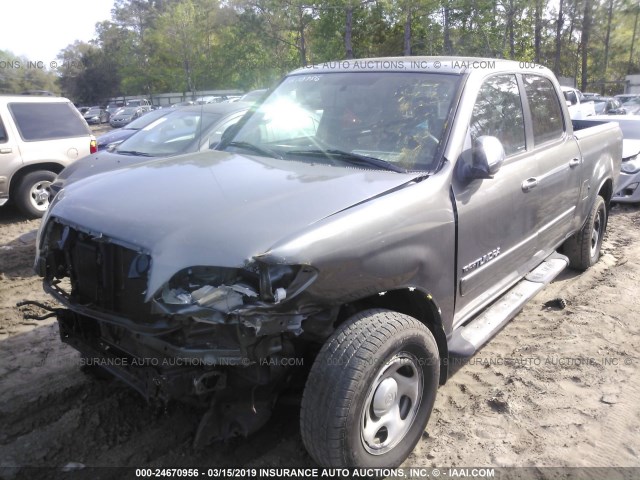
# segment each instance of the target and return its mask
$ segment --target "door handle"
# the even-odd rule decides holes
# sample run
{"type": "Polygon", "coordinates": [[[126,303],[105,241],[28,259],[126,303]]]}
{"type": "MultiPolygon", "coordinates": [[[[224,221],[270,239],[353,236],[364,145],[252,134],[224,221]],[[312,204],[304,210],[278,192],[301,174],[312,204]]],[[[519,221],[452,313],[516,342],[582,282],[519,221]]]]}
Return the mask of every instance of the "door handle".
{"type": "Polygon", "coordinates": [[[524,192],[528,192],[534,188],[538,185],[538,179],[534,177],[531,177],[522,182],[522,183],[521,187],[524,192]]]}
{"type": "Polygon", "coordinates": [[[581,158],[573,158],[569,163],[570,168],[573,168],[578,166],[582,163],[581,158]]]}
{"type": "Polygon", "coordinates": [[[0,148],[0,154],[7,154],[12,153],[12,148],[0,148]]]}

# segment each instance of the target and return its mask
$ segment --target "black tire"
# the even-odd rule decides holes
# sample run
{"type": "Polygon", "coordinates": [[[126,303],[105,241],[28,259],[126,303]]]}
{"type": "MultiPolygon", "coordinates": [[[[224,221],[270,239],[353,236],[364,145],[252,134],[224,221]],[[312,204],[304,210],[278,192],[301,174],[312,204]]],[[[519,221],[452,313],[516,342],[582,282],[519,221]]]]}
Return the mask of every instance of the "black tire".
{"type": "Polygon", "coordinates": [[[581,271],[585,271],[597,262],[600,256],[601,246],[606,229],[607,221],[607,213],[606,204],[604,200],[601,196],[597,196],[586,222],[582,229],[576,234],[567,240],[564,245],[563,252],[569,259],[569,266],[574,269],[581,271]]]}
{"type": "Polygon", "coordinates": [[[48,207],[50,199],[47,192],[49,185],[56,179],[56,173],[44,170],[29,172],[21,179],[15,191],[16,195],[15,201],[17,206],[23,214],[31,218],[37,218],[42,217],[48,207]]]}
{"type": "Polygon", "coordinates": [[[304,391],[301,409],[301,433],[304,445],[314,460],[324,467],[345,468],[355,467],[392,468],[401,464],[413,450],[424,432],[432,410],[439,381],[440,361],[436,343],[429,329],[415,318],[388,310],[377,309],[364,311],[352,317],[339,327],[321,349],[311,369],[304,391]]]}

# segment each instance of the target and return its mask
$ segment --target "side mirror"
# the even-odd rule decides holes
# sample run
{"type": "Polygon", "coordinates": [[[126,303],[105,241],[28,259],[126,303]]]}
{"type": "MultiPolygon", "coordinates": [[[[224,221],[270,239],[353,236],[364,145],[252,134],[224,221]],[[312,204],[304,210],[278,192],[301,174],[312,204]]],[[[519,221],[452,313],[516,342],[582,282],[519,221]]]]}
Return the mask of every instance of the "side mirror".
{"type": "Polygon", "coordinates": [[[502,143],[496,137],[490,136],[480,136],[474,142],[471,153],[471,165],[466,164],[463,173],[464,178],[469,179],[491,179],[498,172],[505,160],[505,153],[502,143]]]}
{"type": "Polygon", "coordinates": [[[570,100],[566,100],[566,105],[568,106],[572,106],[572,102],[570,100]]]}
{"type": "Polygon", "coordinates": [[[118,140],[120,141],[113,142],[107,145],[106,150],[109,152],[114,152],[117,148],[123,141],[124,140],[118,140]]]}

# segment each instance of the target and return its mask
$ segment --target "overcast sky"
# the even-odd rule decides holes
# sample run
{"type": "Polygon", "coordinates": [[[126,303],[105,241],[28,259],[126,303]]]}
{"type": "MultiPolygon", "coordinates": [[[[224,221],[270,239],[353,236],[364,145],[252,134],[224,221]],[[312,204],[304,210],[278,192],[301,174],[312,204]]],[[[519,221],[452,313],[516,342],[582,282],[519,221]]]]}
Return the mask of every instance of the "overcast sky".
{"type": "Polygon", "coordinates": [[[96,22],[111,19],[110,11],[113,6],[113,0],[0,0],[0,50],[7,50],[19,56],[24,55],[30,60],[48,63],[55,60],[59,51],[76,40],[88,41],[94,37],[96,22]]]}

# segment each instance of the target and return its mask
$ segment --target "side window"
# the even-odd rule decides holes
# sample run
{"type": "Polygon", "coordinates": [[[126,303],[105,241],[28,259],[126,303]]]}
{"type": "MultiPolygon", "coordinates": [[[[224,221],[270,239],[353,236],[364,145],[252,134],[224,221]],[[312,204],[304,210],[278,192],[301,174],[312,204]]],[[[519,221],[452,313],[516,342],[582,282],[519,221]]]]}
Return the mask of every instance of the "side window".
{"type": "Polygon", "coordinates": [[[531,112],[534,137],[534,145],[538,145],[562,137],[564,130],[564,126],[562,112],[556,92],[550,80],[541,76],[531,75],[523,75],[525,89],[531,112]]]}
{"type": "Polygon", "coordinates": [[[569,101],[571,106],[576,105],[577,103],[577,99],[576,94],[572,91],[564,91],[563,93],[566,100],[569,101]]]}
{"type": "Polygon", "coordinates": [[[201,148],[207,148],[214,149],[220,141],[225,131],[231,126],[238,122],[243,115],[235,115],[222,123],[218,125],[210,132],[206,141],[202,143],[201,148]]]}
{"type": "Polygon", "coordinates": [[[6,131],[3,124],[2,120],[0,118],[0,143],[5,143],[7,140],[8,139],[6,131]]]}
{"type": "Polygon", "coordinates": [[[70,102],[53,102],[39,103],[27,102],[25,103],[12,103],[8,104],[9,109],[15,120],[16,125],[21,136],[26,141],[36,141],[63,138],[81,137],[88,136],[90,132],[82,117],[70,102]]]}
{"type": "Polygon", "coordinates": [[[481,88],[475,103],[470,124],[470,134],[472,140],[484,135],[497,137],[502,143],[506,156],[524,151],[526,147],[522,105],[515,75],[498,75],[487,79],[481,88]]]}

